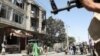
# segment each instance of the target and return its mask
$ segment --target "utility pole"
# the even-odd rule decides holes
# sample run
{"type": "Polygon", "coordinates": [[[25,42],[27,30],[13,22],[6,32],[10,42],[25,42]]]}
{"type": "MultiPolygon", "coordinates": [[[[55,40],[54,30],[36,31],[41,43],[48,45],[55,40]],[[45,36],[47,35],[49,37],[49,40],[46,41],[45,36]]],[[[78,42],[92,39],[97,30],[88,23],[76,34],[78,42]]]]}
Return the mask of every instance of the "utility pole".
{"type": "Polygon", "coordinates": [[[66,35],[67,39],[67,51],[69,51],[69,41],[68,30],[69,26],[66,26],[67,37],[66,35]]]}

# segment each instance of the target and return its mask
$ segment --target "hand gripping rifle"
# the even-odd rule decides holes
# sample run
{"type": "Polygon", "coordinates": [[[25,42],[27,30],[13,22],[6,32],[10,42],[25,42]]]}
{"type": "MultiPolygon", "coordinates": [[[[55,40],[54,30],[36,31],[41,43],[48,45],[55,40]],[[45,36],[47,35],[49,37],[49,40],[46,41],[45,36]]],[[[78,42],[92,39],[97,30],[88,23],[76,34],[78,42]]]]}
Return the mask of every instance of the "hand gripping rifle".
{"type": "MultiPolygon", "coordinates": [[[[52,12],[51,10],[51,13],[56,14],[61,11],[65,10],[70,11],[70,9],[75,8],[73,7],[82,8],[83,7],[80,2],[80,0],[71,0],[67,2],[67,7],[58,9],[56,5],[54,0],[50,0],[51,6],[53,10],[52,12]]],[[[94,2],[100,3],[100,0],[94,0],[94,2]]]]}

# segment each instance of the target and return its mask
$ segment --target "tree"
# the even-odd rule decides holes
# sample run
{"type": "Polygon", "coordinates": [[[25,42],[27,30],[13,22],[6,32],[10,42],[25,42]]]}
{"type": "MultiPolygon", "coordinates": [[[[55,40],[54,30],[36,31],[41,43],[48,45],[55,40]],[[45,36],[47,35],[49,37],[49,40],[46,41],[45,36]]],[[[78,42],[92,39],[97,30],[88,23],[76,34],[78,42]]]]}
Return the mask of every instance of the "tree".
{"type": "Polygon", "coordinates": [[[68,41],[69,39],[69,44],[72,44],[76,41],[74,37],[70,36],[67,38],[69,38],[68,41]]]}
{"type": "Polygon", "coordinates": [[[46,29],[48,37],[49,40],[50,38],[51,43],[62,42],[65,40],[66,36],[64,25],[64,22],[63,21],[59,19],[54,19],[52,16],[47,19],[46,20],[47,29],[46,29]]]}

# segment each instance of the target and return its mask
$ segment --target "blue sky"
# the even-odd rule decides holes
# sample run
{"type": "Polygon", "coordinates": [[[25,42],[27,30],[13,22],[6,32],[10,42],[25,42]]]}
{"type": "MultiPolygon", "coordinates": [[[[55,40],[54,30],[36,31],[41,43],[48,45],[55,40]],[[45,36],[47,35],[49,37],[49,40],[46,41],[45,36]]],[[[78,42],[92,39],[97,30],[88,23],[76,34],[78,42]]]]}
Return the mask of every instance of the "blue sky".
{"type": "MultiPolygon", "coordinates": [[[[80,9],[74,8],[70,10],[72,11],[68,12],[67,10],[60,12],[56,15],[51,14],[50,11],[52,10],[50,5],[49,0],[36,0],[37,2],[38,3],[46,10],[47,14],[47,18],[50,16],[52,16],[57,19],[60,19],[64,22],[66,30],[67,30],[68,27],[68,35],[70,36],[74,36],[75,37],[77,42],[88,41],[88,28],[91,20],[93,16],[93,12],[90,12],[83,8],[80,9]]],[[[56,3],[59,9],[60,8],[67,6],[67,0],[55,0],[56,3]]]]}

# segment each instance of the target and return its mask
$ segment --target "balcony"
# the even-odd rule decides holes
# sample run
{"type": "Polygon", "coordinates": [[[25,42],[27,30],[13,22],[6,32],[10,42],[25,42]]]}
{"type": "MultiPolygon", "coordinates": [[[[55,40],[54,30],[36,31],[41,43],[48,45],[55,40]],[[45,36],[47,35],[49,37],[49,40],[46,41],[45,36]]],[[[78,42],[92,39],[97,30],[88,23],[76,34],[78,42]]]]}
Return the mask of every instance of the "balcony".
{"type": "Polygon", "coordinates": [[[30,27],[30,31],[36,32],[40,32],[38,30],[38,28],[34,27],[30,27]]]}
{"type": "Polygon", "coordinates": [[[0,18],[0,28],[7,27],[12,27],[21,29],[25,29],[25,24],[20,24],[13,21],[9,21],[8,19],[0,18]]]}
{"type": "Polygon", "coordinates": [[[24,10],[25,9],[23,9],[12,3],[6,0],[2,0],[4,1],[0,1],[1,3],[9,7],[10,7],[15,10],[23,14],[26,14],[24,10]]]}
{"type": "Polygon", "coordinates": [[[31,11],[31,18],[38,19],[40,17],[33,11],[31,11]]]}
{"type": "Polygon", "coordinates": [[[25,11],[12,3],[6,0],[2,0],[0,1],[1,5],[1,6],[0,10],[1,8],[0,13],[0,26],[1,28],[6,27],[12,27],[21,29],[25,29],[25,20],[24,15],[25,17],[25,11]]]}
{"type": "Polygon", "coordinates": [[[33,5],[32,3],[31,8],[31,17],[34,18],[38,19],[39,17],[39,7],[37,5],[33,5]]]}

